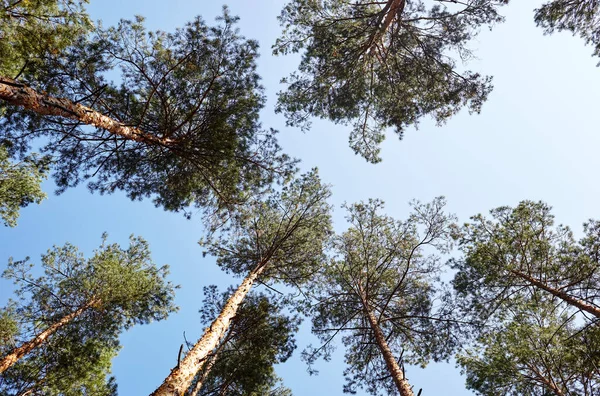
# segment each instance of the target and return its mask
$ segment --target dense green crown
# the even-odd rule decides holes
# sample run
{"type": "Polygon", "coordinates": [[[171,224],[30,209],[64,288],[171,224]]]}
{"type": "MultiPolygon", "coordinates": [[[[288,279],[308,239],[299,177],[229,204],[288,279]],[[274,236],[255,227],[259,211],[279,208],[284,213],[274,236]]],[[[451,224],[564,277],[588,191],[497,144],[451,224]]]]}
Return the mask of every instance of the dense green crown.
{"type": "Polygon", "coordinates": [[[92,25],[82,6],[88,0],[1,0],[0,5],[0,75],[13,78],[22,77],[31,78],[37,75],[37,69],[42,66],[49,58],[55,58],[66,48],[71,45],[82,35],[91,29],[92,25]]]}
{"type": "Polygon", "coordinates": [[[331,194],[328,186],[322,184],[316,170],[300,176],[285,186],[279,191],[275,191],[265,197],[257,199],[238,209],[225,227],[221,228],[220,233],[200,242],[207,248],[207,252],[217,257],[217,264],[226,271],[245,276],[259,265],[267,266],[260,278],[261,281],[282,281],[292,286],[307,281],[323,265],[326,244],[332,232],[330,212],[331,208],[327,201],[331,194]]]}
{"type": "Polygon", "coordinates": [[[431,2],[406,0],[371,1],[327,0],[291,0],[283,9],[280,18],[284,31],[274,46],[274,54],[303,53],[299,70],[284,81],[289,87],[279,96],[278,110],[286,115],[290,125],[306,126],[310,116],[326,118],[338,123],[351,124],[350,147],[371,162],[380,162],[379,152],[385,128],[393,126],[400,137],[407,127],[415,125],[425,116],[431,116],[440,124],[464,107],[478,113],[492,88],[491,79],[458,67],[455,59],[466,60],[472,56],[467,46],[482,26],[492,25],[503,20],[496,11],[502,1],[480,0],[431,2]]]}
{"type": "MultiPolygon", "coordinates": [[[[598,270],[600,266],[600,225],[598,221],[591,220],[584,225],[584,237],[576,242],[569,227],[555,224],[550,206],[542,202],[523,201],[515,208],[501,207],[491,211],[491,219],[480,215],[472,217],[472,222],[464,226],[460,244],[465,256],[453,262],[454,268],[458,270],[453,283],[463,301],[465,312],[476,319],[485,321],[489,318],[503,320],[507,313],[506,307],[523,302],[530,298],[531,291],[540,288],[527,281],[526,276],[539,281],[546,287],[559,291],[599,308],[598,292],[600,285],[598,270]]],[[[540,292],[551,293],[540,289],[540,292]]]]}
{"type": "Polygon", "coordinates": [[[157,268],[151,260],[148,244],[142,239],[132,237],[128,249],[122,249],[119,245],[103,243],[90,259],[85,259],[75,246],[69,244],[51,249],[42,258],[43,276],[35,277],[30,273],[34,267],[27,261],[10,261],[3,276],[15,282],[17,300],[13,300],[3,312],[0,321],[0,327],[3,338],[0,348],[2,356],[67,315],[85,306],[90,306],[4,373],[0,388],[0,394],[13,395],[31,388],[39,394],[73,395],[86,394],[96,388],[107,392],[115,386],[105,378],[110,371],[110,362],[120,348],[118,337],[123,330],[135,324],[164,319],[177,308],[173,305],[174,286],[165,279],[168,272],[167,266],[157,268]]]}
{"type": "Polygon", "coordinates": [[[258,44],[239,35],[235,18],[226,9],[217,26],[209,26],[199,17],[171,33],[146,31],[141,17],[133,21],[121,21],[117,27],[94,30],[46,61],[38,74],[26,80],[33,88],[83,104],[127,126],[135,127],[144,132],[132,139],[61,117],[43,116],[11,106],[4,108],[5,116],[0,122],[0,138],[12,142],[12,153],[25,152],[35,137],[46,137],[43,151],[54,157],[54,176],[60,191],[86,180],[91,190],[107,193],[123,189],[133,200],[151,196],[157,205],[169,210],[184,210],[192,204],[205,209],[241,203],[256,190],[288,176],[296,163],[280,152],[273,130],[263,130],[258,119],[265,100],[256,69],[258,44]],[[105,80],[106,75],[119,77],[116,83],[105,80]]]}
{"type": "Polygon", "coordinates": [[[600,377],[597,368],[600,363],[600,332],[597,326],[581,327],[575,316],[557,308],[553,302],[541,293],[537,293],[526,303],[513,305],[509,308],[512,312],[512,319],[501,328],[488,329],[481,332],[474,346],[468,348],[458,356],[457,361],[466,376],[467,388],[475,391],[477,395],[490,396],[502,395],[513,396],[541,396],[558,395],[591,396],[597,394],[600,384],[600,377]]]}

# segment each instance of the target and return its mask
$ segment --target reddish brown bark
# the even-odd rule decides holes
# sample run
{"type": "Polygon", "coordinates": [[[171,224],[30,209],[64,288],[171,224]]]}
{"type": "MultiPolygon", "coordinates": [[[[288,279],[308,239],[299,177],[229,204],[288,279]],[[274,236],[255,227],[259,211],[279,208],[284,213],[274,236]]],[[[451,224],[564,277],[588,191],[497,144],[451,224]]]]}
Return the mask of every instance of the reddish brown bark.
{"type": "Polygon", "coordinates": [[[379,324],[367,302],[364,290],[359,286],[360,297],[363,307],[363,308],[375,337],[376,342],[382,354],[388,370],[401,396],[415,396],[410,385],[404,374],[404,372],[396,360],[379,325],[379,324]]]}
{"type": "Polygon", "coordinates": [[[395,17],[403,12],[405,5],[405,0],[388,0],[387,4],[385,5],[377,22],[377,25],[381,24],[381,27],[377,26],[376,32],[371,36],[369,40],[365,45],[362,52],[364,53],[370,50],[377,42],[381,40],[391,25],[395,17]]]}
{"type": "Polygon", "coordinates": [[[174,368],[164,381],[150,396],[183,396],[191,384],[196,374],[201,370],[209,355],[217,346],[225,336],[230,324],[236,313],[240,305],[250,290],[258,276],[263,272],[266,266],[261,262],[243,281],[238,288],[230,297],[219,315],[206,330],[203,336],[188,353],[178,366],[174,368]]]}
{"type": "MultiPolygon", "coordinates": [[[[196,383],[193,390],[191,391],[190,396],[197,396],[202,388],[204,382],[210,373],[211,370],[214,365],[215,364],[220,353],[223,348],[228,341],[229,335],[222,340],[222,341],[210,358],[210,359],[203,369],[202,374],[196,383]]],[[[231,326],[228,333],[231,334],[231,326]]]]}
{"type": "Polygon", "coordinates": [[[583,300],[573,297],[562,291],[555,288],[551,287],[544,283],[536,279],[529,275],[516,270],[510,270],[511,273],[525,280],[531,284],[563,300],[568,304],[573,306],[581,310],[589,313],[599,318],[600,318],[600,309],[588,303],[583,300]]]}
{"type": "Polygon", "coordinates": [[[53,334],[62,327],[66,325],[87,310],[100,304],[98,300],[93,300],[75,311],[65,316],[32,339],[14,350],[0,360],[0,373],[4,372],[24,356],[43,343],[53,334]]]}
{"type": "Polygon", "coordinates": [[[535,366],[527,364],[528,368],[533,371],[539,381],[541,382],[557,396],[565,396],[565,395],[552,379],[547,378],[543,375],[539,371],[535,366]]]}
{"type": "Polygon", "coordinates": [[[126,139],[149,144],[168,146],[176,142],[171,139],[158,137],[131,126],[128,126],[119,121],[104,115],[90,108],[63,98],[54,97],[44,93],[40,93],[33,89],[13,79],[0,76],[0,100],[3,100],[13,105],[22,107],[35,112],[41,115],[46,115],[62,117],[75,120],[85,124],[100,128],[126,139]]]}

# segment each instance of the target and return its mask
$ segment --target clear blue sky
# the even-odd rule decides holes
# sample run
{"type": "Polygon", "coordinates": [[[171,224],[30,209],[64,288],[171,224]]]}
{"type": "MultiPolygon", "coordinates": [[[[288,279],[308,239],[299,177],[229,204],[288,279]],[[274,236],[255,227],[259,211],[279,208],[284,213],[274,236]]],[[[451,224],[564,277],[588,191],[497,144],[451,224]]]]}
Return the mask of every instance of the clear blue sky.
{"type": "MultiPolygon", "coordinates": [[[[304,170],[318,165],[324,180],[333,185],[336,229],[344,229],[342,202],[353,202],[371,197],[385,199],[389,215],[404,219],[408,212],[408,202],[414,198],[425,201],[444,194],[453,212],[464,222],[472,215],[502,205],[514,205],[524,199],[543,200],[554,206],[558,221],[572,226],[579,235],[582,222],[589,218],[600,218],[598,171],[600,167],[599,136],[600,71],[595,67],[598,60],[590,56],[592,50],[579,39],[566,34],[544,35],[533,23],[533,10],[537,2],[513,2],[503,10],[508,21],[491,32],[484,31],[472,45],[478,58],[469,63],[469,68],[494,76],[495,89],[479,116],[463,112],[439,129],[429,121],[423,122],[418,130],[408,130],[402,142],[391,131],[384,145],[382,164],[372,165],[354,155],[347,144],[348,131],[323,120],[314,122],[312,130],[306,134],[286,127],[282,117],[274,114],[273,108],[279,80],[295,68],[297,57],[273,58],[269,48],[280,31],[276,18],[284,0],[229,0],[228,4],[233,14],[241,16],[240,28],[244,35],[258,40],[262,49],[259,67],[269,99],[262,121],[265,126],[279,129],[281,143],[289,154],[301,158],[304,170]]],[[[50,196],[43,204],[24,209],[17,228],[0,228],[0,263],[29,256],[35,260],[52,245],[70,241],[88,254],[99,244],[102,231],[108,231],[110,240],[125,244],[129,234],[141,235],[149,241],[156,263],[172,265],[172,281],[181,285],[177,298],[181,310],[166,321],[136,328],[122,335],[123,350],[113,363],[121,395],[146,395],[154,389],[175,365],[184,330],[189,341],[201,335],[198,311],[204,285],[217,284],[224,288],[240,281],[220,272],[211,258],[203,258],[197,242],[203,234],[198,217],[189,221],[182,216],[157,209],[149,202],[131,202],[120,193],[109,196],[92,195],[83,187],[71,190],[60,196],[52,196],[53,184],[49,182],[44,185],[50,196]]],[[[143,15],[151,29],[172,30],[199,14],[210,22],[220,13],[222,2],[197,0],[91,0],[90,11],[94,19],[102,19],[106,27],[119,19],[143,15]]],[[[298,353],[306,344],[314,341],[305,327],[298,337],[299,351],[277,370],[297,396],[342,394],[342,349],[331,364],[320,364],[320,376],[309,377],[298,353]]],[[[463,387],[464,379],[453,364],[436,364],[422,370],[409,366],[407,376],[416,389],[423,388],[423,396],[442,395],[470,395],[463,387]]],[[[0,280],[0,304],[10,295],[10,283],[0,280]]]]}

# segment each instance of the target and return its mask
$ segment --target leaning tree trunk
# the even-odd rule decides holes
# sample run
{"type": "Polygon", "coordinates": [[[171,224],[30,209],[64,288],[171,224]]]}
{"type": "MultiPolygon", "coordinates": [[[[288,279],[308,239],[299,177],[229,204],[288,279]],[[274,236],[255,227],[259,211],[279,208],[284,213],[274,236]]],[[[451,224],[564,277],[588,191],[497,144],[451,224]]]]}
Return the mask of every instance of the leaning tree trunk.
{"type": "Polygon", "coordinates": [[[555,288],[551,287],[527,274],[514,270],[509,271],[519,277],[527,281],[532,285],[541,289],[564,301],[568,304],[593,315],[598,318],[600,318],[600,308],[594,306],[583,300],[575,298],[560,290],[555,288]]]}
{"type": "Polygon", "coordinates": [[[53,334],[58,330],[79,316],[88,309],[99,305],[99,300],[92,300],[72,313],[65,316],[50,326],[31,340],[26,342],[22,345],[11,352],[0,360],[0,373],[4,372],[24,356],[43,343],[53,334]]]}
{"type": "Polygon", "coordinates": [[[192,383],[195,376],[202,368],[206,361],[209,354],[214,350],[225,335],[240,305],[253,285],[258,276],[263,272],[266,266],[266,262],[261,262],[256,267],[243,281],[238,288],[230,297],[219,315],[206,330],[203,336],[188,353],[178,366],[173,368],[162,384],[150,395],[153,396],[183,396],[192,383]]]}
{"type": "Polygon", "coordinates": [[[359,287],[360,298],[363,306],[363,308],[375,337],[376,342],[382,354],[389,372],[401,396],[415,396],[410,385],[404,374],[404,372],[396,360],[390,348],[375,316],[367,303],[363,288],[359,287]]]}
{"type": "Polygon", "coordinates": [[[203,369],[201,374],[198,379],[193,389],[190,394],[190,396],[198,396],[202,387],[212,368],[216,362],[222,350],[229,340],[234,326],[229,328],[228,334],[223,340],[218,347],[213,353],[208,362],[203,369]]]}
{"type": "Polygon", "coordinates": [[[40,93],[28,86],[13,79],[0,76],[0,100],[3,100],[10,104],[22,107],[41,115],[55,116],[72,119],[88,125],[103,129],[113,134],[126,139],[149,144],[169,146],[176,142],[171,139],[158,137],[134,127],[128,126],[121,122],[83,105],[74,102],[68,99],[54,97],[44,93],[40,93]]]}

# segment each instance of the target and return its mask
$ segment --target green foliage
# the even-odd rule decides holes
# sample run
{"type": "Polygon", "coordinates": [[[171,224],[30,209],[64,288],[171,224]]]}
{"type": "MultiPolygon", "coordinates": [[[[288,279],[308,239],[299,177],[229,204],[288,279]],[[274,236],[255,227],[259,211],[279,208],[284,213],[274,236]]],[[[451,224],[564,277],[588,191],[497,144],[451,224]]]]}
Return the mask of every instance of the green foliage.
{"type": "Polygon", "coordinates": [[[70,396],[92,395],[97,396],[115,396],[117,387],[113,377],[107,378],[111,369],[111,360],[117,353],[119,348],[118,343],[100,338],[91,338],[88,330],[84,330],[80,327],[71,326],[57,332],[46,342],[21,361],[2,374],[0,382],[0,395],[4,396],[15,395],[21,395],[28,391],[35,395],[70,396]]]}
{"type": "MultiPolygon", "coordinates": [[[[584,225],[584,237],[576,242],[569,227],[554,224],[554,217],[551,213],[551,207],[542,202],[523,201],[516,208],[502,207],[490,211],[491,219],[479,215],[472,217],[472,223],[463,226],[460,244],[465,258],[454,260],[453,265],[458,271],[453,282],[455,288],[461,297],[464,311],[475,319],[484,322],[490,317],[502,320],[511,314],[506,308],[513,304],[519,304],[528,300],[533,289],[541,289],[529,281],[526,277],[540,281],[545,287],[563,293],[562,304],[570,304],[565,298],[575,298],[595,307],[599,307],[598,294],[600,283],[598,272],[600,265],[600,222],[591,220],[584,225]]],[[[550,296],[550,291],[545,291],[550,296]]]]}
{"type": "MultiPolygon", "coordinates": [[[[273,394],[284,395],[284,388],[277,387],[280,380],[275,373],[273,365],[287,361],[296,347],[294,336],[300,322],[297,316],[290,317],[284,314],[282,303],[263,294],[250,293],[238,310],[226,337],[210,359],[216,359],[205,379],[199,395],[210,395],[225,394],[255,396],[273,394]]],[[[232,290],[219,295],[215,285],[205,289],[205,298],[201,312],[203,325],[207,326],[222,310],[232,290]]],[[[204,376],[203,371],[199,376],[204,376]]]]}
{"type": "Polygon", "coordinates": [[[6,349],[14,346],[14,340],[19,331],[18,320],[16,316],[14,311],[14,307],[10,306],[4,308],[0,308],[0,352],[6,349]]]}
{"type": "Polygon", "coordinates": [[[600,384],[600,377],[597,368],[600,363],[600,331],[596,325],[581,329],[577,327],[574,317],[557,309],[554,303],[538,293],[530,303],[510,306],[514,318],[502,328],[482,332],[478,338],[476,345],[460,355],[457,360],[467,377],[467,387],[480,395],[491,396],[499,395],[516,396],[574,395],[581,396],[596,395],[600,384]]]}
{"type": "Polygon", "coordinates": [[[441,124],[464,107],[478,113],[492,88],[491,78],[457,68],[455,56],[464,61],[472,56],[466,45],[474,38],[481,26],[492,25],[503,20],[496,10],[503,1],[471,0],[463,2],[444,1],[427,4],[423,1],[392,0],[376,2],[365,0],[290,0],[283,10],[279,18],[284,30],[274,46],[274,54],[303,53],[298,71],[283,81],[289,88],[279,96],[278,110],[286,115],[289,125],[308,127],[308,118],[314,116],[353,126],[349,141],[354,151],[372,162],[379,162],[380,143],[384,140],[384,129],[393,126],[400,137],[406,128],[417,124],[424,117],[429,115],[441,124]]]}
{"type": "Polygon", "coordinates": [[[428,204],[413,203],[414,213],[405,221],[397,221],[383,214],[383,202],[375,200],[347,206],[350,229],[334,239],[333,250],[336,256],[324,268],[310,288],[317,301],[307,310],[313,316],[313,331],[323,343],[319,348],[310,348],[302,353],[310,365],[320,356],[328,360],[332,350],[331,341],[340,332],[346,334],[341,340],[346,347],[346,379],[345,392],[353,393],[361,386],[374,395],[397,392],[387,369],[367,315],[373,312],[394,356],[400,356],[400,366],[404,363],[424,365],[429,361],[447,358],[456,341],[455,324],[451,317],[446,293],[439,287],[440,259],[435,253],[428,254],[432,249],[447,253],[451,243],[452,217],[443,213],[444,199],[438,198],[428,204]]]}
{"type": "Polygon", "coordinates": [[[59,56],[60,52],[72,44],[82,35],[91,29],[92,25],[83,7],[87,0],[1,0],[0,5],[0,75],[14,78],[21,76],[28,78],[36,75],[38,69],[50,58],[59,56]]]}
{"type": "Polygon", "coordinates": [[[106,193],[123,190],[133,199],[152,197],[156,205],[173,211],[186,210],[191,204],[208,210],[241,203],[258,190],[290,175],[295,170],[295,162],[281,153],[273,130],[263,130],[258,119],[265,100],[256,69],[258,44],[239,35],[236,25],[238,18],[230,16],[226,7],[218,25],[210,27],[199,17],[172,33],[147,31],[141,18],[131,21],[123,20],[114,28],[96,30],[94,34],[83,36],[44,68],[43,75],[29,81],[33,88],[83,104],[124,124],[136,127],[143,131],[135,140],[58,117],[44,116],[15,107],[6,107],[4,119],[0,120],[0,137],[15,143],[14,152],[26,152],[33,138],[42,136],[48,139],[43,151],[54,156],[54,176],[60,191],[86,180],[91,190],[106,193]],[[104,80],[103,76],[121,70],[120,85],[104,80]]]}
{"type": "Polygon", "coordinates": [[[238,209],[227,224],[221,227],[219,232],[200,242],[206,248],[208,253],[217,257],[217,264],[228,272],[244,276],[260,265],[266,267],[259,278],[261,282],[282,281],[290,285],[297,285],[308,280],[320,267],[324,261],[324,249],[331,232],[331,208],[327,201],[331,194],[328,186],[322,185],[316,170],[312,170],[289,183],[279,191],[274,191],[263,199],[258,198],[238,209]]]}
{"type": "Polygon", "coordinates": [[[583,38],[586,44],[591,44],[594,48],[593,56],[600,56],[600,4],[594,0],[555,0],[544,4],[540,8],[535,10],[535,21],[537,25],[542,27],[549,34],[558,31],[568,31],[583,38]]]}
{"type": "MultiPolygon", "coordinates": [[[[105,379],[110,370],[110,362],[119,349],[119,335],[121,331],[135,324],[164,319],[177,308],[173,304],[174,286],[165,279],[168,272],[167,266],[157,268],[151,260],[148,244],[143,239],[131,237],[129,246],[126,250],[115,244],[107,244],[105,235],[103,243],[90,259],[85,259],[81,253],[71,244],[51,249],[42,257],[43,276],[35,277],[30,273],[34,265],[27,261],[10,261],[3,277],[15,281],[17,301],[11,302],[11,316],[19,319],[19,332],[16,345],[33,338],[37,334],[79,308],[89,306],[83,312],[53,334],[40,346],[27,355],[3,374],[3,380],[0,384],[0,394],[12,395],[31,389],[46,395],[72,395],[95,394],[110,394],[115,385],[105,379]]],[[[0,351],[3,355],[10,352],[13,345],[7,346],[0,351]]]]}
{"type": "Polygon", "coordinates": [[[40,184],[45,177],[48,170],[48,158],[40,158],[35,155],[28,156],[23,161],[15,163],[10,160],[8,155],[8,151],[4,146],[0,144],[0,217],[6,226],[15,227],[19,213],[19,209],[33,203],[39,203],[47,196],[41,189],[40,184]]]}

